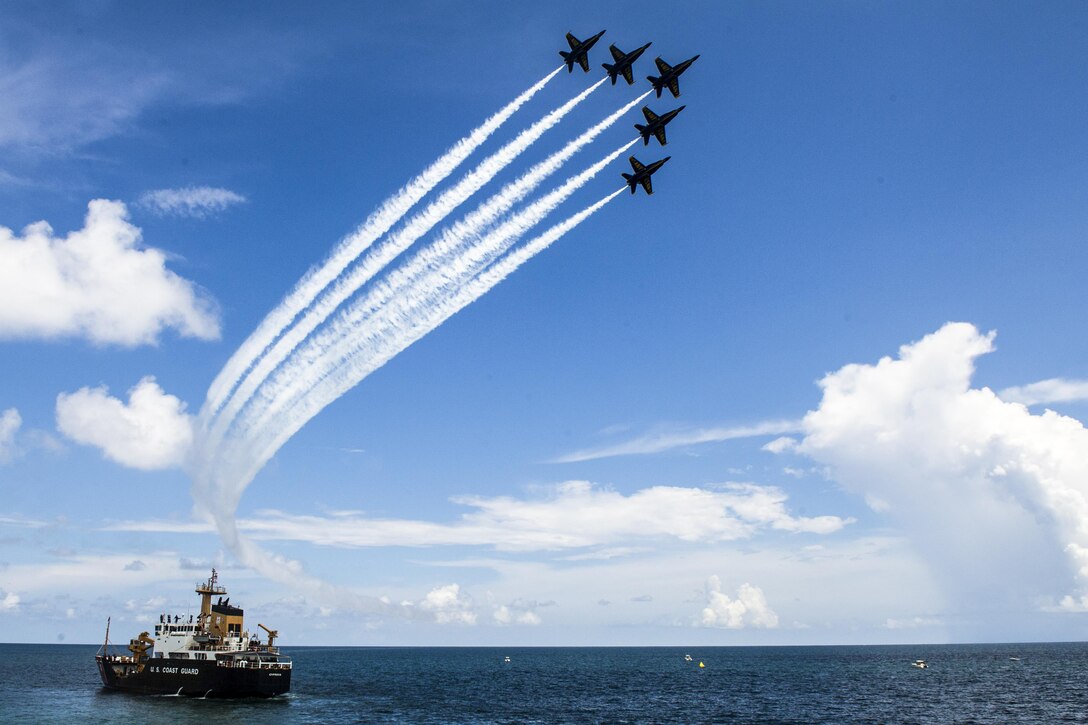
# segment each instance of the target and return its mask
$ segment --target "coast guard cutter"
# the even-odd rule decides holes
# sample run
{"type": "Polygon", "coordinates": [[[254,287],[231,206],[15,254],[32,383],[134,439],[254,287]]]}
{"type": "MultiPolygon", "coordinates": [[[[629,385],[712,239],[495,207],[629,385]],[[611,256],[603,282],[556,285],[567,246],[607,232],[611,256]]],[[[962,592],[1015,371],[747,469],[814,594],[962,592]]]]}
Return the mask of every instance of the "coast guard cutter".
{"type": "Polygon", "coordinates": [[[172,694],[205,697],[270,697],[289,692],[292,669],[291,659],[273,645],[278,632],[258,624],[268,635],[266,644],[244,629],[243,610],[230,604],[226,589],[218,584],[217,572],[213,569],[207,581],[196,585],[196,592],[201,598],[200,615],[161,615],[153,637],[146,631],[130,641],[127,654],[109,654],[109,622],[106,631],[106,641],[95,658],[103,684],[107,688],[147,694],[172,694]]]}

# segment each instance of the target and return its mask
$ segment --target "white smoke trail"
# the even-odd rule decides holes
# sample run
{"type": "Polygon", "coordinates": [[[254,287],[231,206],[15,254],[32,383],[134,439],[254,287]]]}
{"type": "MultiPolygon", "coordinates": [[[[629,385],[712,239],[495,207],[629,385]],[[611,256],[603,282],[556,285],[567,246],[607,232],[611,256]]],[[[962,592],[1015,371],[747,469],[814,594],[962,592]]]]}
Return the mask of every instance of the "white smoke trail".
{"type": "Polygon", "coordinates": [[[360,594],[344,587],[334,585],[305,573],[300,563],[269,552],[238,532],[236,522],[232,514],[224,517],[215,516],[215,524],[226,547],[235,554],[242,563],[271,580],[306,592],[324,604],[358,613],[383,614],[411,618],[421,615],[409,607],[399,606],[377,598],[360,594]]]}
{"type": "Polygon", "coordinates": [[[562,70],[561,66],[524,92],[467,136],[460,140],[430,166],[382,204],[353,234],[343,240],[320,267],[310,269],[283,301],[266,316],[256,329],[231,357],[210,386],[204,408],[205,417],[217,411],[241,377],[302,310],[364,250],[389,229],[417,202],[446,177],[494,132],[562,70]]]}
{"type": "MultiPolygon", "coordinates": [[[[478,190],[607,80],[603,79],[521,132],[515,139],[489,157],[391,236],[373,250],[343,278],[339,280],[308,309],[302,319],[280,338],[253,367],[215,419],[203,441],[205,461],[213,459],[215,450],[237,415],[265,380],[310,333],[315,329],[340,305],[387,264],[392,261],[478,190]]],[[[568,156],[581,147],[582,143],[569,151],[568,156]]]]}
{"type": "MultiPolygon", "coordinates": [[[[308,344],[308,354],[277,371],[275,405],[245,428],[250,432],[236,441],[225,489],[218,489],[219,505],[235,506],[243,490],[272,455],[313,416],[386,362],[487,291],[516,268],[499,262],[499,274],[488,274],[489,285],[466,285],[482,266],[511,245],[567,197],[636,142],[637,138],[621,147],[486,236],[476,249],[477,264],[462,264],[455,270],[434,268],[425,282],[399,296],[371,319],[354,319],[357,304],[348,309],[308,344]]],[[[615,193],[530,242],[539,251],[615,197],[615,193]]]]}

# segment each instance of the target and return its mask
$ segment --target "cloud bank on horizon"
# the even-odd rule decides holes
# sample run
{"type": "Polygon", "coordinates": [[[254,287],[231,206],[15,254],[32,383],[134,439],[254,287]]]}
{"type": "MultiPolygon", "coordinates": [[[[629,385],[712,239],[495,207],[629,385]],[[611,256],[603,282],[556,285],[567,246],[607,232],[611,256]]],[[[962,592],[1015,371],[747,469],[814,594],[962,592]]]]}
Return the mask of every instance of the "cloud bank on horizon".
{"type": "MultiPolygon", "coordinates": [[[[976,357],[992,352],[995,333],[984,334],[968,323],[950,323],[918,341],[901,346],[898,358],[885,357],[875,364],[851,363],[821,379],[821,404],[800,420],[801,437],[780,436],[762,447],[773,454],[807,457],[845,490],[862,497],[872,510],[901,527],[929,564],[953,606],[967,608],[1028,600],[1036,607],[1076,611],[1086,609],[1088,518],[1084,484],[1088,477],[1088,432],[1079,421],[1048,410],[1036,415],[1021,403],[1005,402],[989,389],[971,387],[976,357]]],[[[638,552],[637,542],[656,535],[683,541],[747,540],[762,530],[831,535],[854,520],[839,516],[796,517],[785,511],[786,494],[772,486],[733,483],[717,489],[656,486],[625,495],[585,482],[570,482],[553,487],[550,497],[538,500],[466,495],[453,500],[476,509],[454,524],[370,518],[349,512],[323,517],[268,511],[238,523],[242,531],[257,540],[302,542],[330,547],[479,546],[512,552],[582,549],[604,557],[638,552]]],[[[699,618],[703,627],[769,626],[774,614],[757,584],[745,583],[734,598],[722,593],[720,583],[708,587],[708,607],[699,618]]],[[[113,524],[119,531],[209,531],[208,526],[151,521],[113,524]]],[[[788,427],[774,423],[724,431],[731,439],[739,429],[764,437],[788,427]]],[[[670,434],[679,446],[707,439],[701,431],[693,436],[670,434]]]]}
{"type": "Polygon", "coordinates": [[[989,389],[972,387],[976,357],[993,352],[995,332],[983,334],[970,323],[949,323],[918,341],[901,346],[898,358],[885,357],[875,364],[851,363],[819,381],[823,394],[819,406],[793,425],[774,422],[752,426],[649,436],[600,449],[562,456],[558,461],[583,460],[623,453],[644,454],[739,437],[769,435],[795,429],[801,436],[779,436],[762,447],[772,454],[801,456],[819,465],[838,486],[863,498],[871,509],[904,527],[959,606],[1001,606],[1028,597],[1036,606],[1088,610],[1088,431],[1079,420],[1050,410],[1032,414],[1025,404],[1083,399],[1083,382],[1052,380],[1002,391],[1000,396],[989,389]]]}

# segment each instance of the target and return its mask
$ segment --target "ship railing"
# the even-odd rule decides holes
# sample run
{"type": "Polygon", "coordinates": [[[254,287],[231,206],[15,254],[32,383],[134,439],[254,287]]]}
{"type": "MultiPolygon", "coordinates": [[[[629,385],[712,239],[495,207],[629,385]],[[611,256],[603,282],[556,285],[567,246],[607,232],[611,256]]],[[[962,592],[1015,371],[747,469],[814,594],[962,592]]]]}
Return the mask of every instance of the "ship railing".
{"type": "Polygon", "coordinates": [[[98,655],[103,661],[113,663],[132,663],[136,661],[131,655],[108,654],[106,655],[98,655]]]}
{"type": "Polygon", "coordinates": [[[258,669],[281,670],[288,670],[292,669],[292,663],[288,662],[259,662],[255,663],[245,660],[236,661],[224,660],[219,660],[217,666],[231,668],[258,669]]]}

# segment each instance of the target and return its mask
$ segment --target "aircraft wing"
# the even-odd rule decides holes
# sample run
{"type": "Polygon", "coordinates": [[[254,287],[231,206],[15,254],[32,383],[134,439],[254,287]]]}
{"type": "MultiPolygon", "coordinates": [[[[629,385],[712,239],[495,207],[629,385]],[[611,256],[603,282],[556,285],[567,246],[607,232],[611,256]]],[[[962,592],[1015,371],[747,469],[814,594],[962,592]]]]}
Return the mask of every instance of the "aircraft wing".
{"type": "Polygon", "coordinates": [[[655,62],[660,73],[664,75],[672,71],[672,67],[667,63],[659,56],[655,61],[655,62]]]}
{"type": "Polygon", "coordinates": [[[642,111],[648,123],[652,123],[658,120],[659,116],[652,111],[648,106],[643,106],[642,111]]]}
{"type": "Polygon", "coordinates": [[[645,165],[640,162],[632,155],[629,160],[634,170],[637,172],[645,170],[645,165]]]}
{"type": "Polygon", "coordinates": [[[572,50],[576,50],[581,43],[573,34],[568,32],[566,35],[566,39],[572,50]]]}
{"type": "Polygon", "coordinates": [[[633,84],[633,79],[632,66],[627,64],[623,70],[623,76],[629,86],[633,84]]]}
{"type": "Polygon", "coordinates": [[[678,79],[673,78],[668,82],[668,87],[674,97],[679,97],[680,93],[678,79]]]}
{"type": "Polygon", "coordinates": [[[666,144],[666,135],[664,127],[659,127],[655,132],[655,136],[659,142],[662,146],[666,144]]]}
{"type": "Polygon", "coordinates": [[[641,180],[641,184],[649,196],[653,193],[652,184],[650,176],[647,176],[641,180]]]}
{"type": "Polygon", "coordinates": [[[610,46],[610,49],[613,59],[618,62],[623,60],[627,56],[621,51],[620,51],[614,44],[610,46]]]}
{"type": "Polygon", "coordinates": [[[588,73],[589,69],[588,53],[582,53],[579,58],[579,63],[583,70],[588,73]]]}

